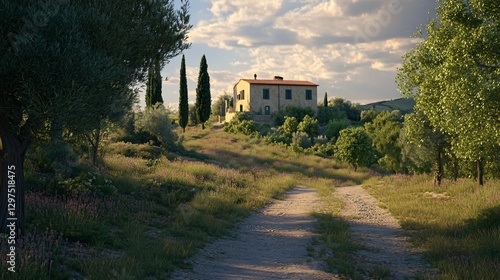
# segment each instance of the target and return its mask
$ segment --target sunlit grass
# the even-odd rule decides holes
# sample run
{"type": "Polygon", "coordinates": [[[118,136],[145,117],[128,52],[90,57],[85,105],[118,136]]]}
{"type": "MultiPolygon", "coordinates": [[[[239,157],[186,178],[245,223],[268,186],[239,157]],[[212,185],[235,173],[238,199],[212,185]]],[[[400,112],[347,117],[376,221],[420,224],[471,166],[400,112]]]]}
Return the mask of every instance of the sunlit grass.
{"type": "Polygon", "coordinates": [[[443,186],[438,188],[432,185],[432,179],[426,176],[412,177],[398,175],[389,177],[372,179],[366,187],[368,191],[379,199],[399,220],[403,228],[417,230],[413,240],[417,246],[422,247],[429,261],[441,271],[440,279],[500,279],[500,181],[490,181],[480,188],[473,181],[463,179],[456,182],[445,182],[443,186]]]}

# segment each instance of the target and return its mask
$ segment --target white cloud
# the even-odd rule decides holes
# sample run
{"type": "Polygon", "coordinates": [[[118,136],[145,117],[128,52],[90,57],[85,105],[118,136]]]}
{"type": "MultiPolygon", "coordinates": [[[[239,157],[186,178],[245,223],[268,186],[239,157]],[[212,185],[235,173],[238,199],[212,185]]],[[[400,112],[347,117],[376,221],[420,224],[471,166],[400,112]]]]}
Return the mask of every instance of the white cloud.
{"type": "MultiPolygon", "coordinates": [[[[394,80],[396,69],[402,61],[401,56],[421,40],[410,38],[417,26],[426,22],[427,9],[435,9],[435,1],[389,0],[279,0],[275,1],[259,0],[209,0],[210,6],[208,13],[195,26],[190,34],[190,39],[197,47],[208,46],[222,56],[231,57],[223,62],[214,60],[212,55],[209,71],[211,78],[212,96],[214,100],[225,91],[231,93],[233,85],[241,78],[253,78],[254,73],[260,78],[271,78],[275,75],[281,75],[288,79],[303,79],[318,83],[320,92],[328,91],[330,96],[340,96],[353,100],[373,101],[398,96],[394,80]]],[[[198,74],[198,67],[188,67],[187,72],[190,85],[190,98],[194,95],[198,74]]]]}

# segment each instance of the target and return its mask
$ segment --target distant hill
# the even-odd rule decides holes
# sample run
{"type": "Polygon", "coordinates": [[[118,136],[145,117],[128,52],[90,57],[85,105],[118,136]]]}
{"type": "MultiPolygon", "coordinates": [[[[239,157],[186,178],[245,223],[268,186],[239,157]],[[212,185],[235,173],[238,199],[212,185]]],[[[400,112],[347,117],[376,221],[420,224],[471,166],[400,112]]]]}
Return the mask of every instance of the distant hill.
{"type": "Polygon", "coordinates": [[[377,112],[386,111],[400,110],[401,114],[405,114],[413,112],[413,109],[415,105],[415,101],[412,99],[402,98],[398,98],[400,99],[395,99],[388,101],[381,101],[368,104],[364,105],[360,105],[360,109],[363,110],[368,110],[373,109],[377,112]]]}

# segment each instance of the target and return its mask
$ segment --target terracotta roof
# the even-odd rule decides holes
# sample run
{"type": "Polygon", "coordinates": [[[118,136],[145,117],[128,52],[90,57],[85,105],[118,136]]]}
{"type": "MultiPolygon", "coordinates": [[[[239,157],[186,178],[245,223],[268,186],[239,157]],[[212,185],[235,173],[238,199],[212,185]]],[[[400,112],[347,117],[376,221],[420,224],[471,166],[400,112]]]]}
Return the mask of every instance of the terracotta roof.
{"type": "Polygon", "coordinates": [[[318,85],[308,81],[287,80],[278,80],[252,79],[241,79],[240,81],[242,80],[247,82],[251,84],[273,85],[290,85],[309,86],[320,86],[318,85]]]}

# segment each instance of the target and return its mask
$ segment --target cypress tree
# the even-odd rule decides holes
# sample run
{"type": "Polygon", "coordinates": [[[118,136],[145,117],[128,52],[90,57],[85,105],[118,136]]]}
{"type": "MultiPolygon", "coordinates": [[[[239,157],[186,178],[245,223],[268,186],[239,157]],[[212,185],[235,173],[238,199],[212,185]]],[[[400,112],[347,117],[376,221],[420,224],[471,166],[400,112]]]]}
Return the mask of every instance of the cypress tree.
{"type": "Polygon", "coordinates": [[[179,109],[179,123],[183,130],[184,133],[186,125],[187,127],[188,121],[189,112],[188,95],[187,80],[186,75],[185,56],[183,55],[181,63],[180,76],[180,86],[179,109]]]}
{"type": "Polygon", "coordinates": [[[211,112],[211,103],[210,82],[210,78],[208,72],[208,67],[205,55],[203,55],[200,64],[200,68],[199,72],[198,83],[196,91],[197,95],[196,96],[196,104],[195,102],[197,116],[202,125],[202,129],[205,129],[204,123],[209,119],[211,112]]]}
{"type": "Polygon", "coordinates": [[[328,101],[327,92],[325,92],[323,105],[325,106],[323,107],[328,107],[328,101]]]}
{"type": "Polygon", "coordinates": [[[152,62],[149,68],[148,73],[148,82],[146,92],[146,107],[151,108],[157,103],[163,103],[162,92],[162,85],[161,68],[160,61],[159,60],[152,62]]]}

